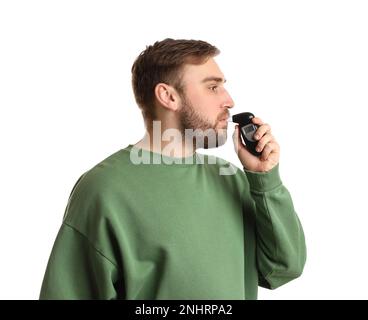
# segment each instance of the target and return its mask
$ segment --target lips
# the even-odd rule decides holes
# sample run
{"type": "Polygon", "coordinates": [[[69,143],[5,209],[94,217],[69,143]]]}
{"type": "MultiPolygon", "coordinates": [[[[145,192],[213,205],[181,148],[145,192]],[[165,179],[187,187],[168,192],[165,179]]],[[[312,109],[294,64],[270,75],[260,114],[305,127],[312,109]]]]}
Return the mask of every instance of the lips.
{"type": "Polygon", "coordinates": [[[219,125],[222,127],[227,128],[228,125],[227,118],[222,118],[224,119],[219,120],[219,125]]]}
{"type": "Polygon", "coordinates": [[[219,120],[220,121],[225,121],[229,119],[230,115],[228,114],[227,113],[224,117],[219,120]]]}

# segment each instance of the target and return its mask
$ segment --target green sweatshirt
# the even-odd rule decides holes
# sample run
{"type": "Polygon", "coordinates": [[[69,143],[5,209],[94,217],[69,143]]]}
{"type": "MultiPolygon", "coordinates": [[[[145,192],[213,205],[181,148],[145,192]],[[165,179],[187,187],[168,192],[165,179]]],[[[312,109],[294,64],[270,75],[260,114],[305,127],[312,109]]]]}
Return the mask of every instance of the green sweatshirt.
{"type": "Polygon", "coordinates": [[[182,164],[172,162],[179,159],[143,150],[138,155],[151,160],[151,164],[137,164],[130,151],[138,151],[136,147],[130,145],[110,156],[86,172],[78,179],[71,192],[62,224],[57,236],[49,259],[40,294],[40,299],[256,299],[258,286],[274,289],[300,276],[306,260],[306,250],[303,230],[293,206],[290,194],[280,180],[279,165],[264,174],[240,169],[220,158],[196,153],[191,157],[182,159],[182,164]]]}

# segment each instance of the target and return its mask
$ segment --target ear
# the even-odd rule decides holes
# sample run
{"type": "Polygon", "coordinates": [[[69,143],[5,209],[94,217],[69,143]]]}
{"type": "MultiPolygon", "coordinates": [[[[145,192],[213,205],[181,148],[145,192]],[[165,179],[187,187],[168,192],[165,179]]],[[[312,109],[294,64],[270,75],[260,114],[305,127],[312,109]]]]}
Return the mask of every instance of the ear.
{"type": "Polygon", "coordinates": [[[155,87],[155,91],[154,89],[156,99],[158,100],[159,104],[168,109],[175,111],[180,108],[180,102],[179,104],[180,99],[178,94],[176,90],[171,86],[164,83],[158,83],[155,87]]]}

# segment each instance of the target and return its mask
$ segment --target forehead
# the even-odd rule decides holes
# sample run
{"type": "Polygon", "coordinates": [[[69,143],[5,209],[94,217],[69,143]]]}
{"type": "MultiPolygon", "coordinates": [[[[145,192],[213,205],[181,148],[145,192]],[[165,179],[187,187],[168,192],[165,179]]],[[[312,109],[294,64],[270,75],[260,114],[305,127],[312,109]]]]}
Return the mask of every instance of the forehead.
{"type": "Polygon", "coordinates": [[[225,78],[224,77],[224,76],[218,65],[214,59],[215,58],[211,58],[206,61],[206,63],[198,65],[189,64],[184,66],[183,73],[183,80],[186,81],[191,81],[191,82],[195,81],[199,82],[206,78],[211,77],[225,78]]]}

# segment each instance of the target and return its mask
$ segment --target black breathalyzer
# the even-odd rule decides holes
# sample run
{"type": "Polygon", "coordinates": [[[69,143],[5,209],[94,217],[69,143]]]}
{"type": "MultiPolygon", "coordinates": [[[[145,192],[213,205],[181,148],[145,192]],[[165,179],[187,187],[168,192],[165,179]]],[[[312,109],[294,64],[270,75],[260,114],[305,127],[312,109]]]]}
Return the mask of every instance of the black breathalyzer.
{"type": "Polygon", "coordinates": [[[256,132],[259,126],[259,125],[252,123],[252,118],[254,118],[253,114],[249,112],[245,112],[237,114],[236,114],[232,116],[232,122],[238,123],[241,135],[241,136],[246,147],[249,152],[256,156],[260,156],[261,152],[256,151],[256,147],[258,143],[258,141],[253,138],[254,133],[256,132]]]}

